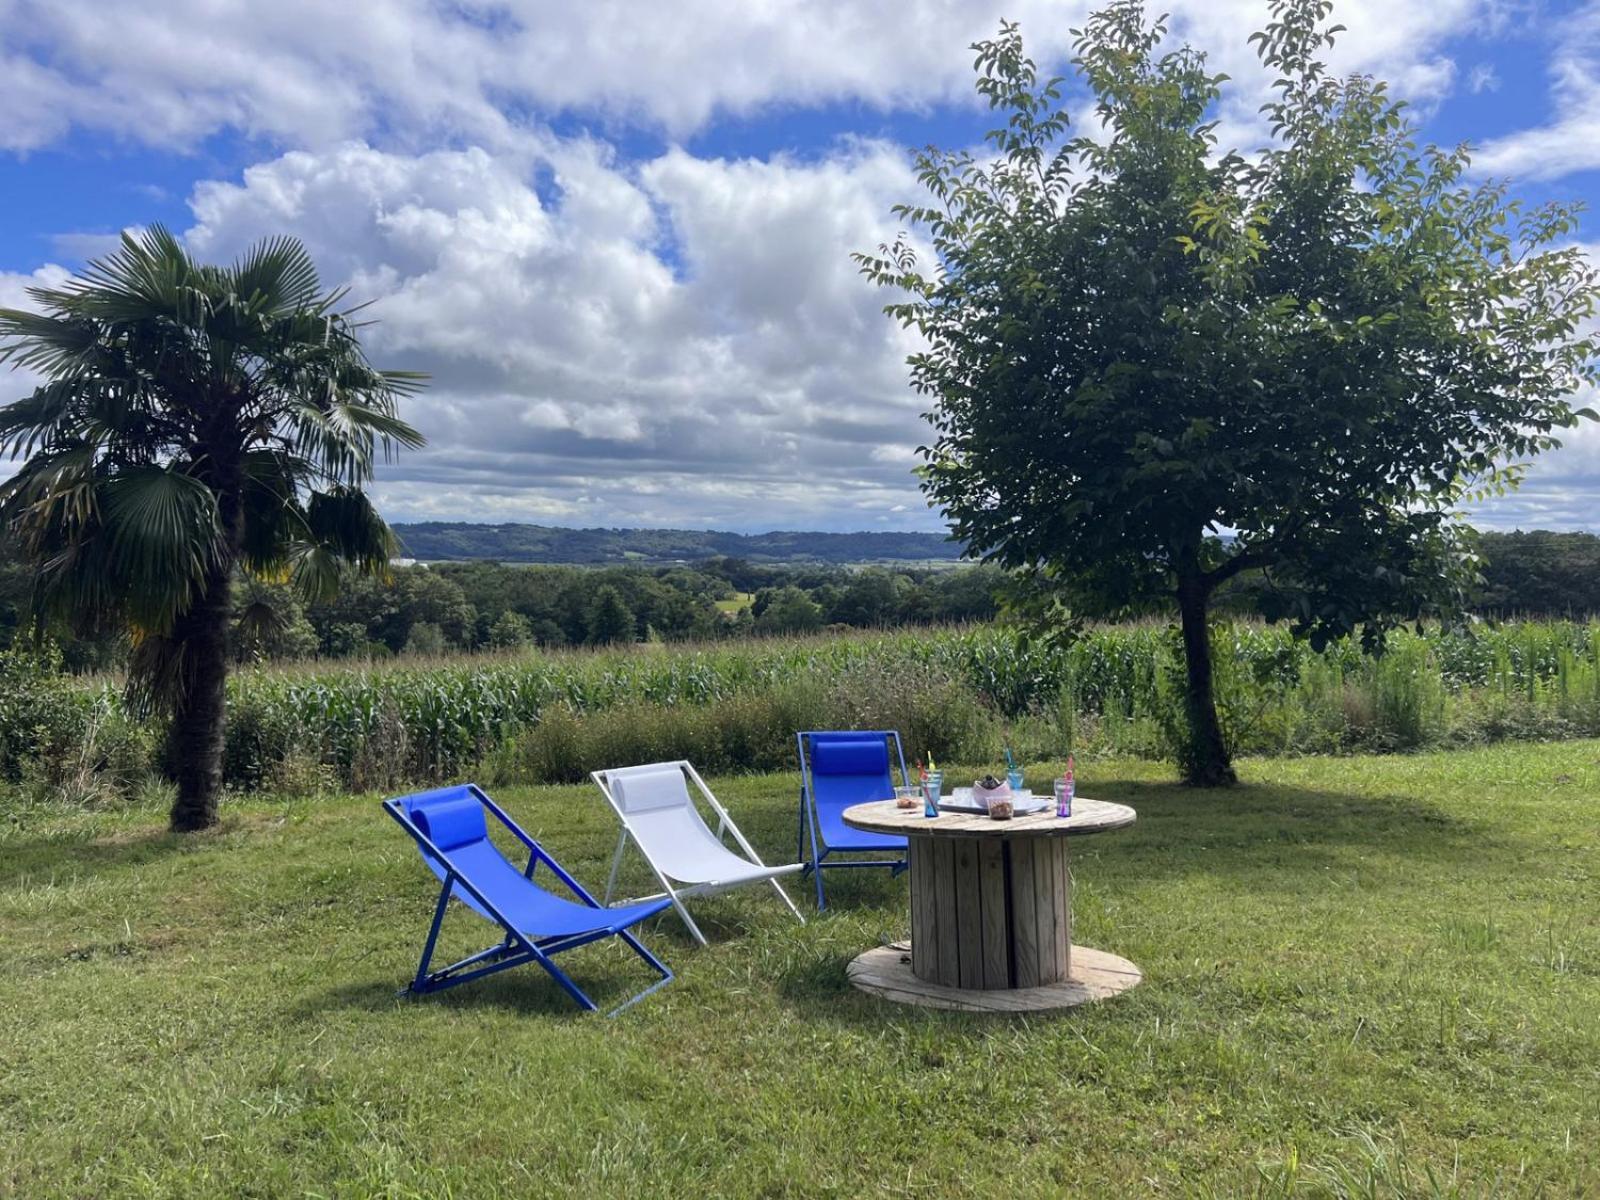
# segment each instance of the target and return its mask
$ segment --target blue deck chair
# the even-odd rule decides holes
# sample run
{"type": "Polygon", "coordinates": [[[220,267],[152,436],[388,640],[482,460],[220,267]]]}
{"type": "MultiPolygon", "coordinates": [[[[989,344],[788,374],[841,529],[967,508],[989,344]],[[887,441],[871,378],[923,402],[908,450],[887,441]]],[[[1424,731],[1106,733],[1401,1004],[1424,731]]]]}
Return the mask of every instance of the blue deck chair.
{"type": "Polygon", "coordinates": [[[417,843],[427,867],[444,882],[416,974],[406,992],[421,993],[439,990],[530,962],[540,964],[583,1009],[598,1008],[552,960],[555,954],[613,936],[622,940],[662,977],[613,1011],[613,1015],[674,979],[673,973],[641,944],[629,928],[671,906],[665,899],[605,909],[476,785],[464,784],[386,800],[382,806],[417,843]],[[429,966],[448,903],[452,896],[505,931],[497,945],[431,972],[429,966]],[[485,808],[530,851],[526,869],[517,869],[488,838],[485,808]],[[533,879],[540,862],[582,902],[577,903],[550,893],[533,879]]]}
{"type": "Polygon", "coordinates": [[[903,837],[858,831],[844,824],[841,813],[857,803],[893,798],[895,785],[891,767],[891,748],[903,783],[909,784],[899,734],[894,731],[807,731],[796,734],[801,775],[799,849],[803,873],[814,873],[819,912],[826,907],[822,870],[836,868],[889,867],[896,876],[907,868],[907,842],[903,837]],[[834,853],[872,853],[880,858],[826,861],[834,853]]]}

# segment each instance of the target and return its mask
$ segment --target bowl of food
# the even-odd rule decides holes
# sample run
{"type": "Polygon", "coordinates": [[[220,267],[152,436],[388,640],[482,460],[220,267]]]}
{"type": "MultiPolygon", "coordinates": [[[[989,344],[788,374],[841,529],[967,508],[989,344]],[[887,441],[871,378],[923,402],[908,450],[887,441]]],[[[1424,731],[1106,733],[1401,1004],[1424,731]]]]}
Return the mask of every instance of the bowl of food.
{"type": "Polygon", "coordinates": [[[983,779],[974,782],[972,793],[973,801],[985,810],[991,818],[998,820],[1010,819],[1014,812],[1014,798],[1012,790],[1008,783],[990,774],[983,779]]]}

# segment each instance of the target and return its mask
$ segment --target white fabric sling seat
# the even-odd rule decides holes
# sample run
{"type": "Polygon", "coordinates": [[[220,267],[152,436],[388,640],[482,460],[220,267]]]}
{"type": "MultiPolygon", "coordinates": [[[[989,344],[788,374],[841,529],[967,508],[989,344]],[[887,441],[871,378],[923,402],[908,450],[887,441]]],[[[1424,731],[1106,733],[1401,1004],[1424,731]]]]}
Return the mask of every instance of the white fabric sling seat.
{"type": "Polygon", "coordinates": [[[608,881],[605,903],[609,906],[627,843],[631,837],[664,890],[651,898],[669,898],[692,935],[703,945],[707,941],[683,904],[684,899],[750,883],[770,882],[800,922],[805,920],[777,880],[779,876],[799,872],[801,863],[766,866],[690,763],[677,761],[593,772],[591,776],[623,824],[608,881]],[[693,800],[687,784],[691,781],[719,820],[715,833],[707,824],[693,800]],[[732,835],[738,851],[723,843],[724,834],[732,835]]]}

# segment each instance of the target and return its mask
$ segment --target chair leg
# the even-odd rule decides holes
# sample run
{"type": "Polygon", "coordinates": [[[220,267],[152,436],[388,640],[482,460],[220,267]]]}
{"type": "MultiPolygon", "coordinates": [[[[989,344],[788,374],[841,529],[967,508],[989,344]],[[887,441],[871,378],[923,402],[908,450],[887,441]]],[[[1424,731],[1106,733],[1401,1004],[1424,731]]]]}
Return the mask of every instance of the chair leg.
{"type": "Polygon", "coordinates": [[[819,913],[826,909],[826,904],[823,881],[823,865],[819,856],[813,868],[817,898],[817,905],[819,913]]]}
{"type": "Polygon", "coordinates": [[[448,904],[452,888],[452,881],[448,879],[444,882],[414,980],[410,990],[414,992],[422,992],[428,976],[428,968],[448,904]]]}
{"type": "Polygon", "coordinates": [[[769,881],[792,912],[803,926],[805,923],[805,919],[785,889],[778,883],[777,879],[770,879],[769,881]]]}
{"type": "Polygon", "coordinates": [[[661,978],[619,1005],[607,1014],[608,1018],[613,1017],[657,990],[672,982],[675,977],[672,971],[644,946],[635,935],[628,931],[619,931],[619,936],[647,963],[660,974],[661,978]]]}
{"type": "Polygon", "coordinates": [[[617,847],[612,861],[605,894],[604,905],[610,906],[616,882],[626,845],[627,831],[624,829],[619,836],[617,847]]]}
{"type": "Polygon", "coordinates": [[[555,965],[551,957],[533,948],[533,957],[582,1009],[589,1011],[596,1011],[598,1007],[568,976],[555,965]]]}
{"type": "Polygon", "coordinates": [[[796,860],[805,863],[809,862],[805,848],[807,819],[808,815],[806,809],[806,792],[803,784],[800,791],[800,799],[798,807],[797,855],[796,860]]]}
{"type": "Polygon", "coordinates": [[[677,893],[669,888],[668,893],[677,912],[691,934],[702,947],[708,945],[708,941],[688,912],[686,907],[679,898],[677,893]]]}

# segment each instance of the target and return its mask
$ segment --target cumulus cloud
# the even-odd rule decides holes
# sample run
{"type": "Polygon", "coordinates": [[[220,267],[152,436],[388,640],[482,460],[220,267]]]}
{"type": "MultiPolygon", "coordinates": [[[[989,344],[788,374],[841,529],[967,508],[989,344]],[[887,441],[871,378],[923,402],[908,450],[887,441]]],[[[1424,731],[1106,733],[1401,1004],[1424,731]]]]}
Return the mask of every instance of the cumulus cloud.
{"type": "MultiPolygon", "coordinates": [[[[25,149],[48,145],[76,126],[161,145],[192,146],[214,131],[231,130],[286,146],[327,147],[353,138],[407,147],[463,141],[499,148],[516,142],[532,115],[579,113],[685,136],[719,115],[746,115],[766,108],[848,101],[883,109],[973,102],[968,44],[994,32],[1002,16],[1021,21],[1037,59],[1059,64],[1069,53],[1070,30],[1090,9],[1089,0],[909,0],[891,5],[838,0],[766,5],[735,0],[593,0],[580,4],[509,0],[441,4],[431,0],[276,0],[270,4],[220,4],[207,0],[0,0],[0,69],[7,81],[8,119],[0,125],[0,146],[25,149]]],[[[1490,28],[1503,12],[1504,0],[1438,0],[1423,6],[1382,0],[1342,0],[1337,15],[1348,28],[1334,57],[1336,67],[1379,71],[1420,102],[1431,102],[1451,86],[1454,68],[1440,48],[1447,37],[1490,28]]],[[[1214,51],[1224,71],[1253,65],[1245,38],[1265,20],[1262,0],[1196,0],[1175,6],[1174,32],[1214,51]]]]}
{"type": "MultiPolygon", "coordinates": [[[[132,142],[191,149],[220,133],[267,147],[239,177],[196,185],[188,242],[202,257],[227,258],[269,232],[303,237],[331,283],[376,302],[369,346],[380,363],[430,370],[435,383],[409,412],[432,444],[382,472],[377,494],[390,516],[542,519],[567,523],[860,526],[883,520],[936,527],[912,480],[924,402],[907,390],[904,358],[915,342],[881,315],[882,296],[858,276],[847,256],[895,233],[889,207],[918,193],[902,151],[870,141],[808,145],[808,159],[701,157],[675,145],[720,119],[836,102],[885,112],[974,105],[968,42],[993,34],[1002,16],[1021,20],[1032,53],[1048,66],[1062,64],[1091,0],[809,0],[779,6],[730,0],[595,0],[579,5],[536,0],[286,0],[242,6],[198,0],[0,0],[0,59],[9,101],[0,147],[25,152],[87,129],[132,142]],[[635,160],[617,151],[639,129],[670,147],[635,160]],[[557,137],[574,116],[597,133],[557,137]]],[[[1505,23],[1506,0],[1341,0],[1334,69],[1374,71],[1426,110],[1459,85],[1449,40],[1505,23]]],[[[1265,20],[1262,0],[1195,0],[1174,5],[1173,37],[1205,47],[1238,89],[1220,112],[1222,142],[1248,150],[1264,138],[1257,110],[1268,84],[1245,37],[1265,20]]],[[[93,235],[59,238],[57,254],[84,256],[105,248],[93,235]]],[[[0,302],[20,280],[0,275],[0,302]]]]}
{"type": "Polygon", "coordinates": [[[208,183],[197,189],[188,243],[205,258],[229,258],[269,228],[304,238],[329,279],[376,303],[368,346],[382,364],[427,369],[435,382],[408,414],[430,438],[430,448],[383,472],[379,495],[391,516],[536,515],[601,523],[816,524],[919,502],[906,453],[883,454],[921,438],[920,403],[906,388],[903,361],[912,344],[880,311],[883,299],[857,273],[847,254],[892,234],[888,206],[914,187],[905,157],[893,148],[864,142],[818,162],[706,160],[675,150],[642,164],[622,165],[595,142],[549,140],[544,152],[518,160],[471,149],[406,156],[355,143],[322,152],[296,151],[248,169],[238,184],[208,183]]]}

